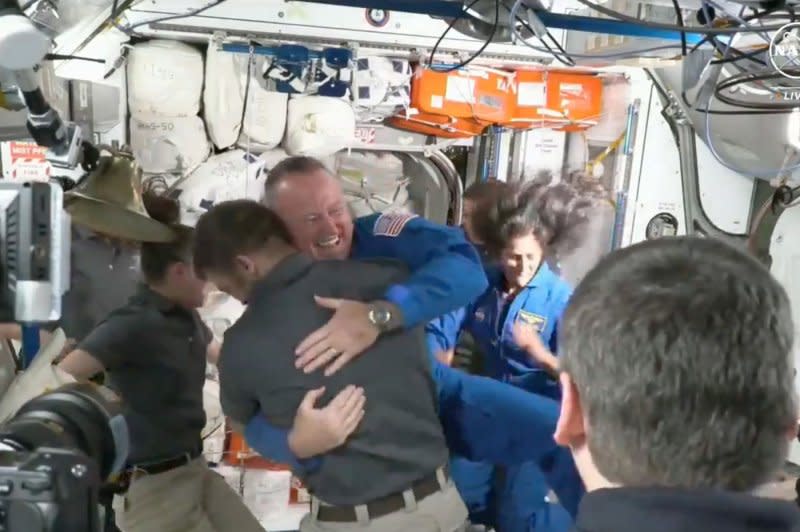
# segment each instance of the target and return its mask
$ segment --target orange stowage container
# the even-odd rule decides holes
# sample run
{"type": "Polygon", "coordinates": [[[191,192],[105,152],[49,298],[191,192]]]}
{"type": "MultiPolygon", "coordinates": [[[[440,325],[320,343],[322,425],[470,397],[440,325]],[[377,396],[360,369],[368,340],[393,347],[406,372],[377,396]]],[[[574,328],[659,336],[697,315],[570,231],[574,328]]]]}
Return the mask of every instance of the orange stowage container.
{"type": "Polygon", "coordinates": [[[418,66],[411,81],[411,99],[410,106],[422,113],[441,115],[454,118],[471,119],[491,124],[504,122],[510,119],[513,102],[513,74],[479,67],[470,67],[450,72],[441,72],[418,66]]]}
{"type": "Polygon", "coordinates": [[[560,119],[551,112],[547,112],[547,99],[548,93],[547,80],[548,72],[544,70],[520,70],[515,73],[513,105],[510,120],[500,125],[511,128],[526,129],[541,127],[555,127],[564,125],[564,121],[560,119]]]}
{"type": "Polygon", "coordinates": [[[225,461],[229,464],[235,466],[243,465],[250,468],[263,469],[274,469],[274,464],[259,455],[248,446],[243,436],[235,432],[228,433],[225,457],[225,461]]]}
{"type": "Polygon", "coordinates": [[[414,113],[407,117],[399,115],[391,117],[387,120],[387,125],[400,129],[437,137],[457,139],[474,137],[482,134],[488,125],[475,120],[460,118],[452,118],[445,116],[426,113],[414,113]]]}
{"type": "Polygon", "coordinates": [[[566,131],[580,131],[597,124],[602,112],[602,81],[599,77],[589,74],[581,74],[554,72],[543,70],[521,70],[516,72],[514,104],[510,120],[502,125],[513,128],[527,129],[538,127],[550,128],[566,131]]]}
{"type": "Polygon", "coordinates": [[[599,122],[602,112],[602,96],[603,86],[602,79],[596,75],[553,72],[548,77],[548,108],[561,111],[569,123],[560,129],[564,131],[581,131],[593,126],[599,122]]]}

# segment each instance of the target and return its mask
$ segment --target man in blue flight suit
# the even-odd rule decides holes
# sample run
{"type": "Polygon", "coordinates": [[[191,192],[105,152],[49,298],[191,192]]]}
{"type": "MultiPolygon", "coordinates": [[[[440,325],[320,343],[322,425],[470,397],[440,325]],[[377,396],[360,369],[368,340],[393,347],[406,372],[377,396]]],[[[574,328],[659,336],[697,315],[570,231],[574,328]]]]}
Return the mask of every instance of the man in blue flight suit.
{"type": "MultiPolygon", "coordinates": [[[[323,368],[330,375],[373,343],[380,333],[399,327],[414,327],[471,302],[488,287],[478,255],[459,229],[440,226],[411,215],[395,214],[366,216],[353,222],[339,184],[320,162],[308,157],[292,157],[273,168],[267,182],[265,201],[285,221],[297,247],[318,260],[353,258],[399,258],[413,271],[408,284],[390,287],[385,300],[370,303],[317,298],[318,304],[336,311],[328,324],[317,330],[297,347],[297,366],[307,372],[323,368]]],[[[434,375],[439,391],[440,415],[451,452],[495,464],[511,465],[533,460],[541,466],[549,484],[573,515],[584,490],[568,452],[557,447],[551,437],[559,414],[557,403],[489,379],[466,375],[434,361],[434,375]]],[[[335,413],[311,407],[301,408],[291,432],[269,426],[261,416],[252,419],[245,432],[250,445],[262,454],[297,467],[314,467],[314,458],[342,444],[347,435],[336,432],[335,413]]]]}
{"type": "MultiPolygon", "coordinates": [[[[459,330],[469,331],[484,352],[489,376],[533,393],[560,400],[557,359],[554,354],[557,350],[557,329],[572,292],[571,287],[550,269],[544,258],[545,242],[558,242],[557,229],[545,226],[531,195],[535,190],[530,186],[514,186],[504,190],[493,207],[482,214],[482,237],[489,255],[497,265],[489,273],[490,288],[463,312],[451,314],[427,326],[432,329],[437,324],[436,336],[444,348],[455,343],[459,330]]],[[[482,471],[474,468],[466,479],[454,473],[455,482],[469,485],[472,494],[479,494],[480,481],[487,487],[495,484],[497,492],[487,503],[496,502],[496,514],[491,522],[501,530],[565,531],[570,527],[570,520],[561,508],[544,503],[547,488],[537,464],[530,462],[499,471],[493,482],[491,473],[480,479],[482,471]]]]}

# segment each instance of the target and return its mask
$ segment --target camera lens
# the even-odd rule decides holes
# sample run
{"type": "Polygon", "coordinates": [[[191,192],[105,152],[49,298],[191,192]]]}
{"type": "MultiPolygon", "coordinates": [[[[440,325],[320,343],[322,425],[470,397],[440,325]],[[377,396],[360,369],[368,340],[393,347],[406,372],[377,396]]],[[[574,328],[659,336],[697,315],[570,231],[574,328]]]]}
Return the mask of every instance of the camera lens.
{"type": "Polygon", "coordinates": [[[69,450],[79,450],[97,465],[101,479],[105,480],[124,466],[128,451],[128,441],[127,426],[121,414],[121,401],[106,389],[89,383],[73,383],[44,394],[26,403],[11,420],[0,429],[0,442],[18,450],[32,451],[44,447],[69,450]]]}

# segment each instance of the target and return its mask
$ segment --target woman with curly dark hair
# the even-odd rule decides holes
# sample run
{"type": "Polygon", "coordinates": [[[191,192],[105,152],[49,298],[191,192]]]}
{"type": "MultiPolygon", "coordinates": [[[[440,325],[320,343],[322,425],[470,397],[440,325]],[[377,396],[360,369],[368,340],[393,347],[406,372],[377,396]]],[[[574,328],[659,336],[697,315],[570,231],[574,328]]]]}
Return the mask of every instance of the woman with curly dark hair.
{"type": "MultiPolygon", "coordinates": [[[[467,309],[458,326],[473,336],[484,355],[488,375],[531,392],[560,400],[560,390],[557,380],[557,328],[572,291],[571,286],[559,275],[557,264],[580,250],[587,240],[585,231],[596,206],[604,201],[601,187],[578,173],[553,184],[553,175],[543,171],[531,181],[499,187],[492,201],[485,203],[470,219],[473,238],[481,243],[493,267],[489,268],[490,289],[467,309]]],[[[465,498],[472,508],[494,508],[488,523],[501,530],[565,531],[571,522],[562,507],[545,503],[546,487],[540,472],[533,463],[500,471],[482,468],[480,464],[473,464],[461,479],[454,474],[460,489],[465,485],[469,492],[465,498]],[[478,489],[479,484],[499,490],[478,489]],[[488,500],[476,501],[477,493],[488,500]],[[498,483],[497,475],[505,477],[498,483]]]]}

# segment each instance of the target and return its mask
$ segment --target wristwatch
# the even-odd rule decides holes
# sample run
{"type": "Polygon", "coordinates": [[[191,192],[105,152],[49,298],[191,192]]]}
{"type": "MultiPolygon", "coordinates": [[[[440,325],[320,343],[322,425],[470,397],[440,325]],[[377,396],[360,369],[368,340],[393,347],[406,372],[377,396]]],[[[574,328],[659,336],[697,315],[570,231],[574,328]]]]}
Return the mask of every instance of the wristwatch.
{"type": "Polygon", "coordinates": [[[371,324],[377,328],[380,333],[389,331],[391,329],[391,325],[393,321],[393,313],[389,305],[378,302],[369,305],[368,318],[371,324]]]}

